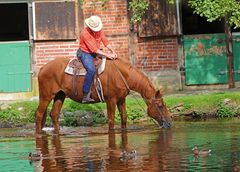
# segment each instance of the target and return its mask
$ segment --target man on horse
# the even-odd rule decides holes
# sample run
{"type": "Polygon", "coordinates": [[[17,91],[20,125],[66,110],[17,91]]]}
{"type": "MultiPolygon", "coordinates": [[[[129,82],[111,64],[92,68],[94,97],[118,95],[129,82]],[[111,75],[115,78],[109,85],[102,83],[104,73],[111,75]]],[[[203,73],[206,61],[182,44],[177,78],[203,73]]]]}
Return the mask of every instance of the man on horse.
{"type": "Polygon", "coordinates": [[[95,72],[94,59],[95,58],[97,54],[104,56],[110,59],[114,59],[117,58],[117,54],[109,43],[109,42],[104,33],[102,29],[102,23],[101,19],[97,16],[90,16],[92,17],[86,19],[85,21],[86,27],[81,31],[80,36],[80,43],[79,48],[77,52],[77,56],[82,62],[87,72],[84,80],[83,89],[83,96],[82,103],[86,103],[93,102],[95,100],[90,97],[91,93],[91,87],[95,72]],[[102,42],[104,46],[108,48],[111,52],[112,53],[107,53],[101,50],[100,47],[101,42],[102,42]]]}

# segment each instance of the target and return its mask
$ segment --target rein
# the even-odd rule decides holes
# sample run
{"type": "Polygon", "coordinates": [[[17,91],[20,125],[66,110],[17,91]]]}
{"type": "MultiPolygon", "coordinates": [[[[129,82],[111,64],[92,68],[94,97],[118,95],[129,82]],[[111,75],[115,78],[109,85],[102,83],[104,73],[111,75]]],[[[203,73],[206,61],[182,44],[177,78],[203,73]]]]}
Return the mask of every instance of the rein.
{"type": "MultiPolygon", "coordinates": [[[[131,91],[129,86],[126,80],[116,64],[115,65],[114,61],[111,61],[111,63],[113,63],[121,77],[121,78],[123,81],[125,85],[128,90],[128,94],[131,94],[131,91]]],[[[132,94],[134,98],[138,104],[142,109],[146,114],[148,112],[143,108],[134,94],[132,94]]],[[[150,100],[143,97],[142,97],[145,103],[148,104],[149,102],[153,102],[151,101],[155,99],[153,98],[150,99],[150,100]]],[[[163,108],[161,107],[163,106],[159,107],[156,103],[154,104],[156,108],[159,113],[160,114],[161,114],[160,112],[160,108],[163,108]]],[[[108,85],[109,87],[109,83],[108,81],[108,85]]],[[[109,75],[109,70],[108,73],[109,75]]]]}
{"type": "Polygon", "coordinates": [[[123,76],[117,65],[114,63],[114,60],[113,63],[121,77],[124,83],[128,90],[128,94],[129,94],[131,90],[130,89],[129,85],[128,85],[126,80],[123,76]]]}
{"type": "MultiPolygon", "coordinates": [[[[114,62],[115,61],[111,61],[108,69],[108,74],[107,87],[108,89],[106,90],[109,90],[110,80],[109,82],[110,70],[111,63],[113,63],[113,64],[116,68],[118,72],[128,91],[128,94],[131,94],[131,91],[129,86],[126,80],[118,67],[114,62]]],[[[158,113],[159,113],[161,120],[165,121],[164,117],[162,117],[161,112],[161,108],[162,110],[163,106],[159,106],[156,102],[153,102],[155,107],[156,108],[158,113]]],[[[149,103],[153,103],[151,102],[157,99],[153,98],[148,99],[144,97],[142,97],[144,101],[148,106],[149,103]]],[[[145,110],[138,100],[134,94],[132,94],[137,103],[142,109],[147,115],[147,110],[145,110]]],[[[155,124],[159,126],[159,125],[155,120],[152,120],[155,124]]],[[[109,95],[109,91],[108,94],[106,95],[109,95]]],[[[164,127],[162,126],[160,126],[160,127],[164,127]]]]}
{"type": "MultiPolygon", "coordinates": [[[[115,61],[111,60],[108,70],[108,73],[107,86],[108,89],[106,90],[109,90],[109,84],[110,86],[109,80],[110,70],[109,70],[112,63],[113,63],[117,70],[120,75],[121,78],[125,85],[128,90],[128,94],[131,94],[131,91],[129,85],[128,85],[126,80],[122,74],[118,67],[114,62],[115,61]]],[[[132,94],[137,103],[146,114],[147,112],[139,102],[134,94],[132,94]]],[[[147,101],[144,97],[143,99],[146,104],[147,101]]],[[[109,95],[109,92],[106,94],[109,95]]]]}

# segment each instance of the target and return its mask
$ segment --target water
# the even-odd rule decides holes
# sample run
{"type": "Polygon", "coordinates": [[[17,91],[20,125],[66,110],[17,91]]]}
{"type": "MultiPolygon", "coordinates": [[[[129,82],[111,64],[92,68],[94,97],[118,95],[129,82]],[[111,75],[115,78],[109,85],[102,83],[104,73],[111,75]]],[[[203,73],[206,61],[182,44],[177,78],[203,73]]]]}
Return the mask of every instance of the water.
{"type": "Polygon", "coordinates": [[[154,127],[131,125],[130,129],[126,131],[115,131],[115,133],[108,133],[106,128],[99,128],[95,127],[89,128],[67,128],[63,129],[63,134],[59,135],[55,135],[51,133],[51,129],[46,129],[48,134],[35,137],[33,129],[0,129],[0,171],[6,172],[11,171],[39,171],[54,171],[58,172],[65,171],[98,171],[102,172],[107,171],[149,171],[153,172],[158,171],[240,171],[240,120],[230,120],[228,121],[188,122],[175,122],[173,128],[169,130],[161,129],[154,127]],[[211,155],[195,157],[192,152],[193,146],[197,146],[201,149],[211,149],[211,155]],[[40,151],[43,156],[35,161],[28,160],[28,153],[40,151]]]}

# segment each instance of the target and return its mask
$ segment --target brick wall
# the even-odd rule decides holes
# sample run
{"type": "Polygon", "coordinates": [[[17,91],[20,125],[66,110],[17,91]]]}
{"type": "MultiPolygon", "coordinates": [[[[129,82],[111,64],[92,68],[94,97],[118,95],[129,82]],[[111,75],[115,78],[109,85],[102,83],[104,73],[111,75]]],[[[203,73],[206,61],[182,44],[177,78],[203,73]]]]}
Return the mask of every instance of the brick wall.
{"type": "Polygon", "coordinates": [[[178,65],[178,59],[177,50],[178,46],[177,43],[177,39],[178,38],[175,37],[171,38],[148,38],[142,39],[144,38],[138,38],[137,47],[136,62],[136,66],[141,69],[145,71],[150,71],[171,70],[176,70],[178,65]]]}
{"type": "MultiPolygon", "coordinates": [[[[135,66],[145,71],[176,70],[178,62],[177,55],[177,39],[174,37],[170,37],[158,38],[154,37],[150,38],[140,38],[135,34],[131,34],[129,31],[129,24],[127,8],[127,1],[119,0],[110,0],[107,4],[106,9],[102,9],[102,3],[98,1],[95,5],[91,5],[90,0],[86,0],[84,4],[83,13],[84,18],[88,18],[92,15],[96,15],[100,16],[103,22],[103,28],[110,42],[113,46],[117,53],[119,58],[128,59],[126,60],[132,59],[131,60],[135,66]],[[135,40],[132,42],[129,40],[135,40]]],[[[39,68],[54,58],[63,57],[67,57],[71,58],[75,56],[76,51],[78,47],[78,41],[62,42],[39,42],[35,43],[35,51],[34,60],[36,71],[39,71],[39,68]]]]}
{"type": "MultiPolygon", "coordinates": [[[[111,44],[114,48],[120,58],[128,59],[128,30],[127,5],[127,1],[117,0],[112,0],[107,4],[107,8],[106,10],[102,8],[102,3],[97,1],[95,5],[91,5],[89,1],[85,1],[83,10],[84,18],[88,18],[92,15],[96,15],[100,16],[103,22],[103,28],[111,44]]],[[[73,58],[76,53],[77,48],[79,43],[77,41],[63,42],[58,41],[56,42],[36,42],[35,45],[34,55],[35,71],[38,72],[41,67],[49,61],[55,58],[62,57],[66,57],[73,58]]],[[[83,22],[82,20],[78,22],[83,22]]]]}
{"type": "Polygon", "coordinates": [[[39,42],[35,43],[35,57],[34,61],[35,65],[35,70],[37,71],[45,64],[51,60],[61,57],[73,58],[76,54],[76,52],[78,48],[78,42],[74,41],[69,41],[71,42],[39,42]]]}

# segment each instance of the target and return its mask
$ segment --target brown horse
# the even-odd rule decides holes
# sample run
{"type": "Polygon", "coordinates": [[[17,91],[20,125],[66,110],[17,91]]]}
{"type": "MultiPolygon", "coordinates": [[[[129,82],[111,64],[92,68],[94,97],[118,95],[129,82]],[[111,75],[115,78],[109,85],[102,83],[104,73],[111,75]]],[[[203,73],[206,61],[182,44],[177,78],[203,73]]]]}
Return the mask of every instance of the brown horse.
{"type": "MultiPolygon", "coordinates": [[[[104,98],[107,105],[107,110],[109,129],[114,129],[114,120],[116,104],[121,116],[121,127],[126,128],[127,119],[125,99],[131,89],[141,94],[147,105],[147,111],[148,115],[157,121],[159,125],[163,126],[165,128],[171,128],[171,117],[164,102],[160,90],[156,91],[154,87],[147,77],[139,70],[129,64],[124,62],[120,58],[115,60],[107,60],[104,73],[99,76],[103,88],[104,98]]],[[[48,63],[42,67],[38,75],[39,91],[39,104],[36,113],[36,132],[40,133],[46,122],[46,111],[49,104],[53,99],[54,101],[50,114],[55,132],[59,132],[59,114],[65,98],[68,97],[77,102],[81,103],[82,97],[83,99],[82,89],[84,78],[83,76],[79,77],[77,87],[78,93],[77,95],[73,93],[72,80],[72,76],[64,72],[65,69],[70,59],[65,58],[58,58],[48,63]]],[[[100,101],[93,86],[92,89],[92,97],[98,102],[100,101]]]]}

